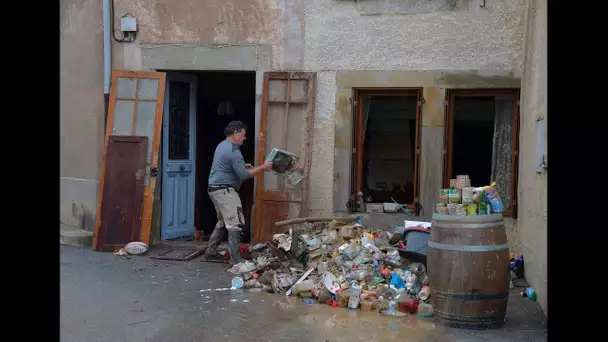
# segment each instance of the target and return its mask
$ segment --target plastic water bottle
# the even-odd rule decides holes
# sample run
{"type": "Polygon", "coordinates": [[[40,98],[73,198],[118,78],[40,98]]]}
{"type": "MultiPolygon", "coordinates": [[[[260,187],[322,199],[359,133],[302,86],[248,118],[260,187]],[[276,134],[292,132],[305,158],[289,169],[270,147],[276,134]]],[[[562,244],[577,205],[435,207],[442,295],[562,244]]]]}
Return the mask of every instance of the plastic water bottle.
{"type": "Polygon", "coordinates": [[[243,287],[244,283],[244,282],[243,278],[239,277],[234,277],[231,282],[232,287],[230,288],[233,289],[239,289],[243,287]]]}
{"type": "Polygon", "coordinates": [[[392,296],[389,300],[389,305],[387,310],[387,314],[392,315],[394,315],[396,312],[396,302],[392,296]]]}
{"type": "Polygon", "coordinates": [[[348,308],[352,310],[356,310],[358,307],[360,299],[361,292],[361,288],[360,287],[355,280],[351,284],[349,301],[348,302],[348,308]]]}

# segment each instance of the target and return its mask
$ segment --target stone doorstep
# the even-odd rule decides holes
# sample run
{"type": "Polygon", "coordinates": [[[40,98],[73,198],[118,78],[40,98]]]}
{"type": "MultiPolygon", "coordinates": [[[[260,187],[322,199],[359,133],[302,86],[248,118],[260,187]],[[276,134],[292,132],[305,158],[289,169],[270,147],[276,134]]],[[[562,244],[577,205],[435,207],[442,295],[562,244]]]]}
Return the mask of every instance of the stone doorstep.
{"type": "Polygon", "coordinates": [[[76,227],[70,226],[64,224],[60,224],[60,244],[64,245],[82,247],[92,247],[93,233],[76,227]]]}

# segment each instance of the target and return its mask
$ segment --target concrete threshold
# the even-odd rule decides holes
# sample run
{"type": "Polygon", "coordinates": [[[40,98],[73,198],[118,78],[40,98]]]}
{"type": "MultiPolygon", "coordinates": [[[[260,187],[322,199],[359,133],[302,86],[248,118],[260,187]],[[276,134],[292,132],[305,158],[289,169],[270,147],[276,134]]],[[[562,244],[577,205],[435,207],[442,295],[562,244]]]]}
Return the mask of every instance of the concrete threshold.
{"type": "Polygon", "coordinates": [[[60,244],[63,245],[82,247],[92,247],[93,233],[76,227],[60,223],[60,244]]]}

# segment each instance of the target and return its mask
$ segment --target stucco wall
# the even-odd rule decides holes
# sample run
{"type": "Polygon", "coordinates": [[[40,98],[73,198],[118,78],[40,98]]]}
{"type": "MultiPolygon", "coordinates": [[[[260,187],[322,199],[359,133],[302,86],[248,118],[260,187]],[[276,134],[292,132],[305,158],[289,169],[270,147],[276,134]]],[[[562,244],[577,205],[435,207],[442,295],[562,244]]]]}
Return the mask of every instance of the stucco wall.
{"type": "Polygon", "coordinates": [[[61,0],[60,5],[60,17],[61,21],[60,32],[60,219],[63,223],[80,226],[89,230],[93,229],[95,219],[99,177],[103,148],[103,124],[104,120],[103,109],[103,31],[101,17],[101,0],[61,0]],[[84,208],[84,221],[79,208],[84,208]]]}
{"type": "MultiPolygon", "coordinates": [[[[421,169],[421,194],[423,203],[432,203],[441,180],[443,125],[443,104],[446,88],[482,88],[519,87],[524,9],[523,0],[487,0],[484,9],[471,0],[409,1],[387,0],[383,2],[328,0],[185,0],[178,3],[168,0],[115,0],[115,35],[120,36],[120,17],[126,13],[133,15],[138,21],[138,39],[132,43],[112,42],[112,65],[113,69],[257,70],[259,82],[265,70],[305,70],[318,72],[310,205],[311,214],[321,215],[344,210],[350,181],[351,108],[348,102],[354,87],[422,87],[426,103],[423,107],[421,169]]],[[[98,89],[102,87],[102,56],[100,4],[87,0],[90,19],[80,27],[79,39],[86,39],[95,49],[78,49],[78,55],[98,51],[88,59],[96,68],[86,69],[92,74],[94,69],[98,79],[79,78],[80,82],[95,82],[98,89]]],[[[101,95],[91,102],[99,107],[87,129],[96,131],[97,154],[78,162],[94,172],[90,179],[98,179],[103,127],[101,95]]],[[[74,135],[74,149],[81,149],[83,140],[74,135]]],[[[262,84],[258,84],[256,91],[259,100],[262,84]]],[[[430,214],[433,205],[425,205],[430,214]]],[[[82,124],[78,119],[71,124],[82,124]]]]}
{"type": "Polygon", "coordinates": [[[537,117],[544,117],[545,127],[543,139],[545,148],[544,153],[547,157],[547,132],[546,125],[548,120],[547,99],[547,0],[530,0],[527,14],[524,65],[522,82],[520,146],[529,146],[534,148],[520,149],[519,170],[519,216],[518,220],[519,238],[519,252],[524,254],[526,280],[536,289],[538,296],[538,301],[548,317],[547,295],[547,172],[536,173],[536,165],[537,117]]]}
{"type": "MultiPolygon", "coordinates": [[[[426,102],[422,107],[421,158],[421,201],[426,209],[425,218],[431,214],[437,191],[440,187],[443,162],[443,131],[445,88],[516,88],[520,86],[520,72],[522,57],[523,20],[525,7],[523,0],[488,0],[482,9],[476,1],[440,1],[455,6],[429,5],[427,1],[383,1],[388,7],[373,1],[305,0],[305,36],[304,69],[316,71],[336,71],[336,84],[318,82],[317,92],[326,100],[318,99],[316,106],[326,108],[334,101],[334,112],[326,117],[334,122],[334,151],[315,149],[317,163],[313,163],[313,175],[321,175],[330,170],[334,173],[332,182],[319,182],[319,186],[331,186],[331,190],[323,188],[316,189],[316,201],[332,204],[324,207],[324,214],[345,210],[350,188],[352,124],[351,98],[355,87],[422,87],[426,102]],[[333,152],[333,165],[323,156],[333,152]],[[324,95],[332,92],[336,94],[334,99],[324,95]]],[[[515,222],[509,231],[516,232],[515,222]]]]}

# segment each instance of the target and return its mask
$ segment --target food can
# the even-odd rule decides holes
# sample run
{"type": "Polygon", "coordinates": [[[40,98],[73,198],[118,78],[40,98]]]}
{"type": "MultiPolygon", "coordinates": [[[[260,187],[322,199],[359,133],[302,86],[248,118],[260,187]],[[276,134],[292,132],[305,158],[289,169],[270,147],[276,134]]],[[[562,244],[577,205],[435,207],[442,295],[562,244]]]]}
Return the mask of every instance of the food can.
{"type": "Polygon", "coordinates": [[[440,189],[439,194],[439,203],[444,204],[450,203],[449,202],[448,196],[449,192],[449,189],[440,189]]]}
{"type": "Polygon", "coordinates": [[[449,215],[456,215],[456,211],[455,208],[456,204],[452,203],[448,203],[450,204],[447,204],[446,208],[449,215]]]}
{"type": "Polygon", "coordinates": [[[465,216],[466,214],[466,212],[463,205],[461,204],[455,204],[455,215],[460,216],[465,216]]]}
{"type": "Polygon", "coordinates": [[[466,205],[466,215],[469,216],[473,216],[477,215],[477,205],[475,204],[468,204],[470,205],[466,205]]]}
{"type": "Polygon", "coordinates": [[[467,205],[474,203],[475,188],[471,187],[467,187],[462,189],[462,204],[467,205]]]}
{"type": "Polygon", "coordinates": [[[455,189],[450,189],[448,195],[449,204],[450,203],[461,203],[462,196],[461,194],[461,190],[455,189]]]}
{"type": "Polygon", "coordinates": [[[468,175],[458,175],[456,178],[456,189],[462,189],[471,186],[470,179],[468,175]]]}
{"type": "Polygon", "coordinates": [[[446,204],[441,203],[437,203],[439,204],[436,204],[436,212],[439,214],[448,214],[448,210],[446,204]]]}
{"type": "Polygon", "coordinates": [[[450,179],[449,186],[450,189],[456,189],[457,183],[457,179],[450,179]]]}

